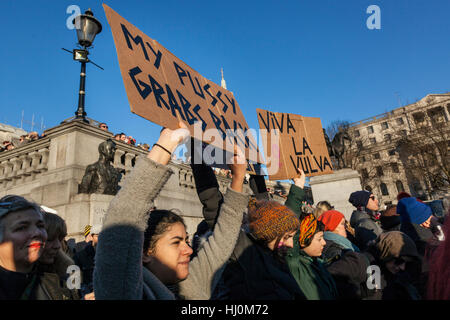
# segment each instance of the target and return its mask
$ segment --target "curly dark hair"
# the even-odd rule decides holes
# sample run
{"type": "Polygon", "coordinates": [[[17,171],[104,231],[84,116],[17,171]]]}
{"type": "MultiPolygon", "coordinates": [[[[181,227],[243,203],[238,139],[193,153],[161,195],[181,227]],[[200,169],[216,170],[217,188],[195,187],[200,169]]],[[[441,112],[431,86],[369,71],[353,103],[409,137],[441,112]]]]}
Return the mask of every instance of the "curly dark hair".
{"type": "Polygon", "coordinates": [[[147,224],[147,227],[144,233],[144,244],[143,248],[145,254],[149,250],[154,251],[157,242],[168,229],[172,225],[176,223],[182,223],[186,229],[186,225],[182,217],[172,211],[168,210],[161,210],[157,209],[151,211],[147,224]]]}

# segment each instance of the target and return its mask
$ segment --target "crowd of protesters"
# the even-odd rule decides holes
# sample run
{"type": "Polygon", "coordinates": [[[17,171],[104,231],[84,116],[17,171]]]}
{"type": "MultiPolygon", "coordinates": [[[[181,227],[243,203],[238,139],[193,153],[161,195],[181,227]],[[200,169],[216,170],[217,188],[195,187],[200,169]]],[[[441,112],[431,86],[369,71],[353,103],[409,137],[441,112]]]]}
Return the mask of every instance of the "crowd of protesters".
{"type": "Polygon", "coordinates": [[[3,141],[1,146],[0,147],[0,152],[13,150],[14,149],[18,147],[20,147],[29,143],[37,140],[44,137],[43,133],[40,137],[37,131],[32,131],[27,134],[23,135],[22,135],[17,139],[5,140],[3,141]]]}
{"type": "MultiPolygon", "coordinates": [[[[146,143],[142,143],[136,144],[136,139],[131,136],[127,136],[126,134],[122,132],[123,133],[118,133],[114,135],[114,140],[139,147],[145,151],[149,151],[150,146],[146,143]]],[[[99,123],[98,127],[103,130],[108,131],[109,129],[108,125],[105,123],[99,123]]]]}
{"type": "Polygon", "coordinates": [[[176,299],[197,300],[350,300],[419,300],[450,299],[450,251],[448,205],[444,216],[436,217],[430,206],[405,193],[398,194],[398,204],[380,213],[378,199],[370,191],[358,190],[348,195],[348,200],[355,208],[349,220],[324,198],[314,206],[307,203],[304,187],[306,178],[303,170],[294,178],[284,204],[273,201],[266,187],[264,176],[250,175],[248,182],[253,194],[247,194],[243,188],[246,172],[242,151],[236,148],[229,168],[231,183],[223,195],[213,168],[204,164],[191,164],[198,196],[203,208],[203,220],[190,240],[184,220],[177,212],[155,208],[154,201],[173,173],[168,164],[177,146],[189,137],[189,131],[181,122],[177,130],[164,129],[147,156],[141,156],[118,193],[111,202],[102,225],[85,226],[85,240],[71,249],[65,242],[67,232],[64,220],[47,208],[13,194],[0,199],[0,299],[53,300],[105,300],[172,300],[176,299]],[[74,265],[81,269],[81,285],[77,288],[69,287],[67,268],[74,265]]]}

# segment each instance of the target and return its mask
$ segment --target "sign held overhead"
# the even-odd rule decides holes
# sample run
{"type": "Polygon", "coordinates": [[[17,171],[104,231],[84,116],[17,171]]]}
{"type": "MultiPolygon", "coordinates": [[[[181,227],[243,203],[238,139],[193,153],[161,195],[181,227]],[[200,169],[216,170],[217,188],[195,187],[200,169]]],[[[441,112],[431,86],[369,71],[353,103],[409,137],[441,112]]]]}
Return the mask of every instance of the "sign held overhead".
{"type": "Polygon", "coordinates": [[[298,115],[287,113],[277,113],[261,109],[256,109],[260,130],[265,130],[269,133],[273,130],[278,137],[273,141],[272,135],[267,135],[268,139],[263,139],[263,143],[266,159],[275,159],[278,163],[277,167],[269,169],[269,180],[279,180],[290,179],[298,176],[297,169],[302,169],[307,176],[314,176],[333,173],[331,162],[324,136],[320,118],[305,117],[298,115]]]}
{"type": "Polygon", "coordinates": [[[233,152],[235,143],[245,151],[246,158],[254,162],[262,163],[255,138],[250,131],[247,123],[233,93],[205,78],[178,58],[156,41],[146,35],[105,4],[103,5],[109,25],[110,24],[117,52],[122,77],[132,112],[159,125],[173,129],[177,128],[178,121],[183,121],[188,127],[192,136],[222,150],[233,152]],[[201,136],[195,132],[195,128],[200,128],[201,136]],[[216,134],[211,134],[212,129],[216,134]]]}

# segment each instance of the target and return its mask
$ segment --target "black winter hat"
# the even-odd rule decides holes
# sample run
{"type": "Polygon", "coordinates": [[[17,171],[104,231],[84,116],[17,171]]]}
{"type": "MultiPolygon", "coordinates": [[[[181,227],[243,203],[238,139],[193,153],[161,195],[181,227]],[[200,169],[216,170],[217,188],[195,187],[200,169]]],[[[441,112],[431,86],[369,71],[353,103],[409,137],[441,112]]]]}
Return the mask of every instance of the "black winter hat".
{"type": "Polygon", "coordinates": [[[350,196],[349,201],[353,206],[357,207],[364,206],[364,208],[367,204],[372,193],[366,190],[361,190],[363,191],[359,191],[353,192],[350,196]]]}

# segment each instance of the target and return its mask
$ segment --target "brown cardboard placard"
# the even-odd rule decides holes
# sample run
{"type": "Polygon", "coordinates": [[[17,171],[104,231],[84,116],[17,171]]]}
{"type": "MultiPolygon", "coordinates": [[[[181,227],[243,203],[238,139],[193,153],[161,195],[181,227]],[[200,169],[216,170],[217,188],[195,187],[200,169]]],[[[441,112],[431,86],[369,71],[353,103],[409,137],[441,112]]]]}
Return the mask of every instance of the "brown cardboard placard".
{"type": "Polygon", "coordinates": [[[290,179],[298,176],[296,168],[302,169],[307,176],[314,176],[333,173],[332,165],[324,137],[320,118],[306,117],[298,115],[286,113],[278,113],[256,108],[260,130],[268,130],[267,139],[263,139],[263,146],[268,168],[272,165],[278,163],[278,165],[268,170],[270,180],[279,180],[290,179]],[[274,129],[279,130],[277,135],[271,137],[270,132],[274,129]],[[272,141],[273,137],[278,138],[277,141],[272,141]]]}
{"type": "Polygon", "coordinates": [[[216,147],[233,153],[233,139],[244,150],[247,159],[259,163],[263,161],[259,152],[255,138],[250,132],[245,137],[244,134],[249,128],[242,112],[232,92],[225,89],[205,78],[174,55],[155,40],[150,38],[108,6],[103,4],[104,10],[113,35],[122,77],[132,112],[156,124],[173,129],[177,128],[179,119],[188,126],[192,136],[199,137],[194,131],[195,123],[200,127],[201,140],[216,147]],[[235,140],[227,134],[227,129],[242,129],[242,133],[235,140]],[[210,129],[216,129],[219,138],[205,137],[202,133],[210,129]]]}

